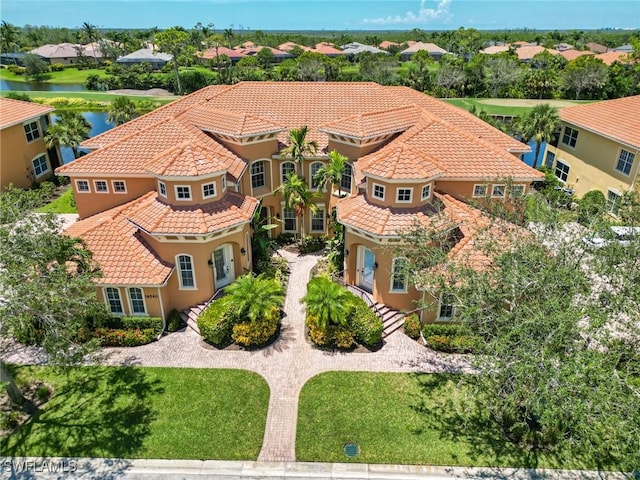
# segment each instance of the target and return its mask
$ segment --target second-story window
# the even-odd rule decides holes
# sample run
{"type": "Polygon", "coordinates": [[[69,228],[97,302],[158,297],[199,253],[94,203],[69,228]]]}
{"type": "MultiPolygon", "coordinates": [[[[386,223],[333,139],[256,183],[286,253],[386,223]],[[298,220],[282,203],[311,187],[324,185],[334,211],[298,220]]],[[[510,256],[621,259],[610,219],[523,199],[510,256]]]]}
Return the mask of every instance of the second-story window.
{"type": "Polygon", "coordinates": [[[281,166],[281,179],[282,183],[285,183],[289,175],[295,173],[295,164],[292,162],[284,162],[281,166]]]}
{"type": "Polygon", "coordinates": [[[222,175],[221,179],[221,183],[222,191],[225,191],[227,187],[226,175],[222,175]]]}
{"type": "Polygon", "coordinates": [[[185,201],[187,200],[191,200],[191,190],[190,186],[186,185],[184,186],[175,186],[176,198],[177,200],[181,200],[185,201]]]}
{"type": "Polygon", "coordinates": [[[523,185],[511,185],[510,188],[510,196],[511,198],[515,198],[522,197],[524,194],[525,186],[523,185]]]}
{"type": "Polygon", "coordinates": [[[94,183],[95,191],[98,193],[108,193],[108,185],[106,181],[102,180],[95,180],[94,183]]]}
{"type": "Polygon", "coordinates": [[[373,184],[373,189],[372,193],[374,198],[378,198],[379,199],[384,200],[385,191],[385,187],[381,185],[377,184],[373,184]]]}
{"type": "Polygon", "coordinates": [[[27,142],[32,142],[40,137],[40,131],[38,127],[38,121],[34,121],[24,124],[24,131],[26,136],[27,142]]]}
{"type": "Polygon", "coordinates": [[[315,178],[317,173],[323,165],[321,162],[313,162],[310,166],[310,177],[309,182],[310,188],[318,189],[321,185],[319,183],[315,178]]]}
{"type": "Polygon", "coordinates": [[[412,188],[398,188],[397,191],[397,197],[396,201],[399,203],[407,203],[411,202],[412,198],[412,188]]]}
{"type": "Polygon", "coordinates": [[[557,160],[556,163],[555,173],[556,177],[562,181],[562,182],[566,182],[569,174],[570,166],[560,160],[557,160]]]}
{"type": "Polygon", "coordinates": [[[161,196],[166,198],[167,196],[167,191],[166,184],[163,182],[158,182],[158,191],[160,195],[161,196]]]}
{"type": "Polygon", "coordinates": [[[577,142],[578,134],[578,130],[570,128],[571,127],[565,127],[562,143],[573,148],[575,148],[577,142]]]}
{"type": "Polygon", "coordinates": [[[115,181],[115,179],[112,183],[114,193],[126,193],[126,185],[124,181],[115,181]]]}
{"type": "Polygon", "coordinates": [[[629,175],[631,171],[635,158],[635,154],[634,154],[623,149],[621,149],[617,161],[615,169],[620,172],[626,175],[629,175]]]}
{"type": "Polygon", "coordinates": [[[251,185],[253,189],[263,187],[266,185],[265,176],[264,161],[257,161],[252,163],[251,168],[251,185]]]}
{"type": "Polygon", "coordinates": [[[505,197],[505,185],[493,185],[492,190],[492,197],[498,198],[502,198],[505,197]]]}
{"type": "Polygon", "coordinates": [[[474,197],[482,197],[486,196],[487,192],[487,186],[485,185],[474,185],[473,196],[474,197]]]}
{"type": "Polygon", "coordinates": [[[205,184],[202,186],[203,190],[203,198],[208,198],[216,196],[216,194],[215,183],[208,183],[210,184],[205,184]]]}
{"type": "Polygon", "coordinates": [[[345,163],[340,184],[341,189],[349,194],[351,191],[352,180],[353,172],[352,167],[349,163],[345,163]]]}
{"type": "Polygon", "coordinates": [[[90,186],[89,181],[85,180],[76,180],[76,188],[79,193],[89,193],[90,191],[90,186]]]}
{"type": "Polygon", "coordinates": [[[431,194],[431,185],[429,184],[422,187],[421,199],[424,200],[430,198],[431,194]]]}

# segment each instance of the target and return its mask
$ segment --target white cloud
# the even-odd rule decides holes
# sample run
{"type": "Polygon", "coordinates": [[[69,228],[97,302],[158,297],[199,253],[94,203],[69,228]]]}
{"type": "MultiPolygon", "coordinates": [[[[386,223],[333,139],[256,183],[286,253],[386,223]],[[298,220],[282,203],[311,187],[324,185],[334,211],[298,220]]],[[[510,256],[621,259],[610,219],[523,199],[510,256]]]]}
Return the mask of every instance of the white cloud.
{"type": "Polygon", "coordinates": [[[452,0],[438,0],[437,6],[434,8],[426,8],[425,6],[426,0],[421,0],[420,10],[416,13],[412,11],[407,11],[404,15],[388,16],[387,17],[371,18],[364,19],[363,22],[367,24],[385,25],[394,24],[415,24],[427,22],[431,20],[447,18],[449,17],[449,7],[452,0]]]}

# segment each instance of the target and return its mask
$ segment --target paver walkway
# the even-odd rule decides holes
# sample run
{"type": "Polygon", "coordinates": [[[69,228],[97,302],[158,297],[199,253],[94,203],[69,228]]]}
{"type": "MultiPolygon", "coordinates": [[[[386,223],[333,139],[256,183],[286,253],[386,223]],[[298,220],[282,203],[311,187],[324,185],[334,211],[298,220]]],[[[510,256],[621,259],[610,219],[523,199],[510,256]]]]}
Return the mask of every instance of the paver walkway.
{"type": "Polygon", "coordinates": [[[124,365],[244,369],[256,372],[265,378],[270,388],[270,397],[263,444],[258,461],[295,461],[295,444],[299,395],[304,384],[315,375],[328,371],[418,372],[457,372],[470,368],[463,357],[437,354],[422,347],[400,332],[386,338],[384,346],[379,351],[368,353],[347,353],[322,351],[314,348],[306,341],[304,322],[305,318],[304,307],[299,301],[305,294],[310,271],[319,259],[318,255],[299,255],[281,251],[291,268],[286,297],[280,338],[273,344],[265,349],[254,351],[223,351],[206,347],[199,336],[190,329],[170,334],[151,344],[133,348],[106,348],[102,353],[100,362],[109,365],[124,365]]]}

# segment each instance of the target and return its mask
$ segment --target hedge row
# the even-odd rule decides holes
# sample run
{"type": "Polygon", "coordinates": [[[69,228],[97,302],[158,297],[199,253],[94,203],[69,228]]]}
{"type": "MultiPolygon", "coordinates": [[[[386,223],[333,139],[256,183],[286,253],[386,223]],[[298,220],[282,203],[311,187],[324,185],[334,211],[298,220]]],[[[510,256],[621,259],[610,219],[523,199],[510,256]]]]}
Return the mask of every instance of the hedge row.
{"type": "Polygon", "coordinates": [[[472,353],[478,346],[480,340],[479,337],[464,334],[460,326],[453,324],[426,324],[422,330],[422,334],[428,347],[434,350],[449,353],[472,353]]]}
{"type": "Polygon", "coordinates": [[[152,328],[121,329],[103,328],[96,328],[93,333],[96,338],[98,338],[102,346],[118,346],[131,347],[138,346],[150,343],[156,339],[158,335],[158,331],[152,328]]]}

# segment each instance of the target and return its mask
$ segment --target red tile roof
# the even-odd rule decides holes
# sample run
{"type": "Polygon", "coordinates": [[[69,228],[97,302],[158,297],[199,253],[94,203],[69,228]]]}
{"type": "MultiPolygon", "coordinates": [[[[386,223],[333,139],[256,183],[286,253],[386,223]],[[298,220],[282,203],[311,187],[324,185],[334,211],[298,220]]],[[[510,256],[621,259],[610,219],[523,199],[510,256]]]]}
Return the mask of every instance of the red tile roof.
{"type": "Polygon", "coordinates": [[[321,131],[354,137],[361,139],[365,139],[405,131],[415,123],[420,114],[420,110],[412,105],[357,114],[340,119],[320,126],[319,129],[321,131]]]}
{"type": "Polygon", "coordinates": [[[628,56],[627,52],[621,52],[611,51],[609,52],[603,53],[595,55],[595,57],[602,60],[605,64],[609,66],[613,64],[613,63],[617,61],[621,63],[629,63],[628,56]]]}
{"type": "Polygon", "coordinates": [[[201,144],[192,145],[188,140],[159,154],[148,166],[148,171],[157,176],[191,176],[195,177],[225,171],[227,164],[218,157],[216,151],[201,144]]]}
{"type": "Polygon", "coordinates": [[[54,108],[49,106],[45,106],[35,103],[11,99],[0,97],[0,129],[4,129],[31,119],[36,118],[54,111],[54,108]]]}
{"type": "Polygon", "coordinates": [[[244,50],[232,49],[222,46],[217,47],[213,47],[206,50],[198,55],[201,59],[214,59],[218,56],[225,55],[231,59],[234,60],[242,58],[247,55],[244,50]]]}
{"type": "Polygon", "coordinates": [[[100,213],[77,222],[66,229],[65,234],[74,237],[81,237],[92,252],[95,260],[101,268],[103,276],[96,282],[101,285],[162,285],[173,271],[173,265],[162,260],[145,240],[136,227],[127,219],[129,212],[154,199],[155,191],[149,193],[131,202],[100,213]]]}
{"type": "Polygon", "coordinates": [[[241,112],[235,112],[215,108],[211,105],[205,104],[189,110],[187,113],[189,121],[202,130],[235,137],[242,137],[264,133],[269,133],[286,130],[286,127],[267,119],[249,113],[241,112]]]}
{"type": "Polygon", "coordinates": [[[212,233],[251,221],[258,204],[258,199],[234,192],[227,191],[225,195],[219,200],[204,204],[191,206],[179,207],[167,204],[157,199],[154,195],[130,210],[127,214],[128,219],[134,224],[143,230],[151,234],[190,235],[200,235],[212,233]]]}
{"type": "Polygon", "coordinates": [[[581,56],[586,55],[594,55],[594,53],[590,51],[581,51],[573,49],[569,49],[561,51],[560,50],[559,54],[569,61],[573,60],[581,56]]]}
{"type": "Polygon", "coordinates": [[[430,180],[444,175],[444,171],[439,166],[437,161],[424,152],[415,149],[404,143],[391,143],[381,149],[358,160],[355,165],[361,173],[356,175],[359,178],[364,175],[373,175],[379,177],[391,179],[421,179],[430,180]]]}
{"type": "Polygon", "coordinates": [[[313,51],[326,55],[341,55],[343,54],[342,50],[337,49],[334,45],[326,42],[316,43],[314,50],[313,51]]]}
{"type": "Polygon", "coordinates": [[[592,131],[602,135],[640,149],[640,95],[599,102],[561,108],[559,112],[562,120],[572,124],[592,131]]]}
{"type": "Polygon", "coordinates": [[[410,54],[415,53],[422,50],[426,51],[430,53],[438,53],[443,54],[448,52],[441,47],[433,43],[417,42],[401,52],[403,54],[410,54]]]}

